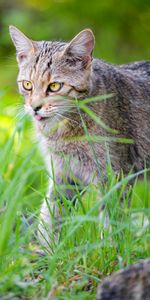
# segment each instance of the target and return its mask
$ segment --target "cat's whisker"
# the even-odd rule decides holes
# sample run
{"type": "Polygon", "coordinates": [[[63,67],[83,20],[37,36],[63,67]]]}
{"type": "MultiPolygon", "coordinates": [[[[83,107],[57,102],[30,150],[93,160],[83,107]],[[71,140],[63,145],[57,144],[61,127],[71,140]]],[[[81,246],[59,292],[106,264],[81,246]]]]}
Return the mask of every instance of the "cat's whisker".
{"type": "Polygon", "coordinates": [[[57,105],[60,107],[71,108],[76,108],[76,105],[72,104],[68,104],[64,103],[66,104],[61,104],[57,105]]]}
{"type": "Polygon", "coordinates": [[[21,121],[25,116],[21,115],[23,116],[19,115],[21,116],[18,115],[14,118],[17,120],[21,121]]]}
{"type": "Polygon", "coordinates": [[[16,107],[14,107],[14,110],[17,114],[19,111],[23,111],[23,109],[20,105],[20,107],[18,106],[16,107]]]}
{"type": "Polygon", "coordinates": [[[30,125],[28,126],[30,126],[28,130],[30,138],[31,136],[32,138],[32,140],[35,145],[39,144],[38,143],[37,137],[35,133],[35,129],[32,122],[30,122],[30,125]]]}
{"type": "Polygon", "coordinates": [[[21,110],[17,110],[19,111],[16,111],[16,115],[18,116],[25,115],[25,112],[21,110]]]}
{"type": "Polygon", "coordinates": [[[15,110],[19,112],[24,112],[24,107],[18,105],[18,106],[15,107],[15,110]]]}
{"type": "Polygon", "coordinates": [[[16,114],[19,114],[24,113],[24,110],[20,109],[21,108],[16,108],[15,110],[16,114]]]}
{"type": "Polygon", "coordinates": [[[16,114],[19,112],[24,110],[24,109],[21,104],[17,103],[12,109],[13,113],[16,114]]]}
{"type": "Polygon", "coordinates": [[[22,120],[25,117],[26,113],[22,107],[20,108],[19,107],[16,109],[17,113],[16,113],[16,117],[15,117],[17,120],[22,120]],[[18,111],[17,110],[18,110],[18,111]]]}
{"type": "Polygon", "coordinates": [[[20,108],[24,109],[24,108],[21,103],[17,103],[14,107],[16,108],[20,108]]]}

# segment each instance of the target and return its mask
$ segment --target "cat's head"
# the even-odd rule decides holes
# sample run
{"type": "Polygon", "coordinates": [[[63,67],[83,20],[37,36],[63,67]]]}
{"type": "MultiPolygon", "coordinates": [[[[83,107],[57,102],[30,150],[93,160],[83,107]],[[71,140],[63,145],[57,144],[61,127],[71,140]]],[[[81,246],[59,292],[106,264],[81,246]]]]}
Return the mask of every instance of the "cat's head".
{"type": "Polygon", "coordinates": [[[66,114],[70,109],[72,101],[71,99],[78,98],[84,98],[88,95],[89,91],[91,67],[92,55],[94,44],[94,37],[92,31],[88,29],[82,31],[69,42],[69,43],[45,41],[39,41],[39,42],[31,40],[27,37],[14,26],[10,26],[10,34],[17,51],[17,59],[19,67],[19,74],[17,79],[20,93],[25,97],[25,110],[29,113],[39,122],[50,122],[55,119],[55,122],[66,114]],[[58,96],[62,96],[61,100],[58,96]]]}

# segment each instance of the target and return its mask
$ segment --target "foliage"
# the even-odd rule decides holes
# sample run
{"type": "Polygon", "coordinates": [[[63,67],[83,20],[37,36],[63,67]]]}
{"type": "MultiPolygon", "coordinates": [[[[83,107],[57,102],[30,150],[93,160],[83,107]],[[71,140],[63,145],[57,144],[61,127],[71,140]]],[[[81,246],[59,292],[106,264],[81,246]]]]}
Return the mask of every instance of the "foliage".
{"type": "MultiPolygon", "coordinates": [[[[126,186],[135,175],[119,178],[114,174],[110,162],[107,167],[108,181],[106,185],[100,184],[98,189],[91,184],[82,198],[77,190],[77,201],[75,207],[71,202],[68,207],[67,199],[63,196],[65,210],[62,214],[63,224],[59,243],[52,246],[44,257],[41,253],[42,246],[38,243],[36,233],[39,207],[42,199],[46,197],[46,184],[48,177],[37,150],[37,145],[32,145],[32,151],[29,144],[31,139],[28,119],[24,118],[16,123],[16,129],[11,131],[6,130],[1,133],[3,137],[3,146],[0,151],[0,225],[1,229],[0,250],[0,298],[5,299],[55,299],[94,299],[97,285],[106,276],[112,272],[149,256],[149,224],[150,212],[148,200],[149,194],[149,186],[145,169],[144,181],[138,182],[134,188],[130,207],[128,208],[129,194],[124,195],[124,206],[120,205],[120,200],[123,196],[126,186]],[[105,211],[99,220],[99,211],[101,203],[105,203],[105,211]],[[105,227],[105,221],[108,214],[110,220],[109,225],[105,227]],[[99,189],[101,193],[101,199],[99,195],[99,189]]],[[[11,114],[16,114],[13,110],[11,114]]]]}
{"type": "Polygon", "coordinates": [[[37,0],[31,1],[26,0],[22,1],[12,0],[13,1],[6,0],[8,1],[1,0],[0,5],[0,27],[1,31],[0,54],[0,61],[2,65],[0,73],[3,83],[7,85],[10,78],[9,72],[15,78],[14,70],[11,62],[12,54],[14,58],[14,49],[8,33],[8,26],[12,24],[18,27],[30,37],[37,40],[42,39],[54,40],[59,39],[68,40],[84,28],[89,27],[94,31],[96,38],[95,56],[100,57],[113,63],[124,63],[130,61],[149,59],[150,49],[149,41],[150,27],[150,6],[148,0],[131,0],[121,1],[117,0],[101,1],[95,1],[85,0],[81,1],[77,0],[64,0],[60,1],[56,0],[45,0],[41,1],[37,0]],[[5,59],[5,68],[3,68],[3,63],[5,59]],[[5,70],[7,61],[7,70],[5,70]]]}

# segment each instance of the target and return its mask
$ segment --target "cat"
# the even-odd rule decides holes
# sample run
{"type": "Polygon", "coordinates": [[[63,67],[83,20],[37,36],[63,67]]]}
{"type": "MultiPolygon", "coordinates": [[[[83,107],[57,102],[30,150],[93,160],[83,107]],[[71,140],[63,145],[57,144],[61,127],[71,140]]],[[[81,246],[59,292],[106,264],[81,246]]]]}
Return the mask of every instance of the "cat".
{"type": "Polygon", "coordinates": [[[138,171],[150,166],[150,131],[149,127],[150,121],[150,61],[135,62],[123,65],[113,65],[102,60],[93,58],[92,53],[94,48],[95,40],[93,33],[90,29],[83,30],[69,42],[33,41],[27,37],[14,26],[10,26],[10,35],[16,48],[19,71],[17,80],[20,93],[25,99],[25,111],[31,115],[34,121],[40,146],[49,172],[50,181],[48,195],[48,199],[43,202],[41,209],[41,222],[39,226],[39,235],[43,245],[50,244],[50,237],[54,234],[57,240],[58,234],[56,229],[57,220],[60,220],[60,210],[56,202],[56,197],[62,203],[61,191],[56,194],[54,181],[69,201],[72,200],[76,192],[74,187],[78,185],[81,190],[91,182],[96,183],[107,180],[106,167],[108,158],[106,148],[108,148],[112,166],[115,172],[120,173],[122,169],[125,175],[131,170],[138,171]],[[112,130],[108,130],[106,126],[101,126],[82,109],[79,110],[76,104],[77,100],[81,103],[82,99],[104,95],[108,95],[112,98],[102,100],[92,101],[86,105],[112,130]],[[120,143],[116,141],[98,142],[91,142],[81,139],[85,134],[85,126],[89,136],[97,136],[115,138],[131,138],[135,143],[120,143]],[[56,223],[54,225],[49,210],[54,212],[56,223]]]}
{"type": "Polygon", "coordinates": [[[104,281],[98,286],[96,300],[144,300],[150,300],[150,259],[147,259],[133,265],[124,270],[119,271],[104,279],[104,281]]]}

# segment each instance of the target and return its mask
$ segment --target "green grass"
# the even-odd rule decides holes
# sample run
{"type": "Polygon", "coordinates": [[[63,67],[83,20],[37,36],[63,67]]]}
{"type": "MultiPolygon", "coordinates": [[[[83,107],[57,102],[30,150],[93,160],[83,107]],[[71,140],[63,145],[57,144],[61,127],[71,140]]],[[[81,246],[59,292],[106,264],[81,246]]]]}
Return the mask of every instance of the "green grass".
{"type": "MultiPolygon", "coordinates": [[[[39,256],[36,251],[42,247],[38,244],[36,233],[40,205],[46,194],[48,176],[36,145],[32,141],[30,123],[27,118],[14,124],[15,112],[11,109],[15,104],[11,102],[8,93],[0,95],[6,101],[0,103],[1,113],[0,117],[2,121],[0,127],[1,146],[0,151],[0,299],[66,299],[76,300],[81,299],[95,299],[97,285],[101,282],[104,277],[113,272],[150,255],[150,228],[149,224],[150,214],[149,200],[150,192],[146,169],[144,173],[144,180],[136,182],[132,192],[131,206],[128,207],[129,194],[125,195],[124,206],[120,205],[120,200],[129,181],[134,175],[119,179],[114,175],[110,162],[107,167],[108,181],[105,186],[97,188],[91,184],[82,198],[78,192],[78,199],[75,206],[71,205],[67,206],[63,215],[63,224],[59,243],[53,246],[53,253],[39,256]],[[104,218],[99,219],[99,210],[101,202],[105,203],[104,215],[109,215],[110,221],[108,227],[104,228],[104,218]],[[98,192],[100,188],[102,194],[100,202],[98,192]]],[[[68,201],[64,198],[64,205],[68,201]]]]}

